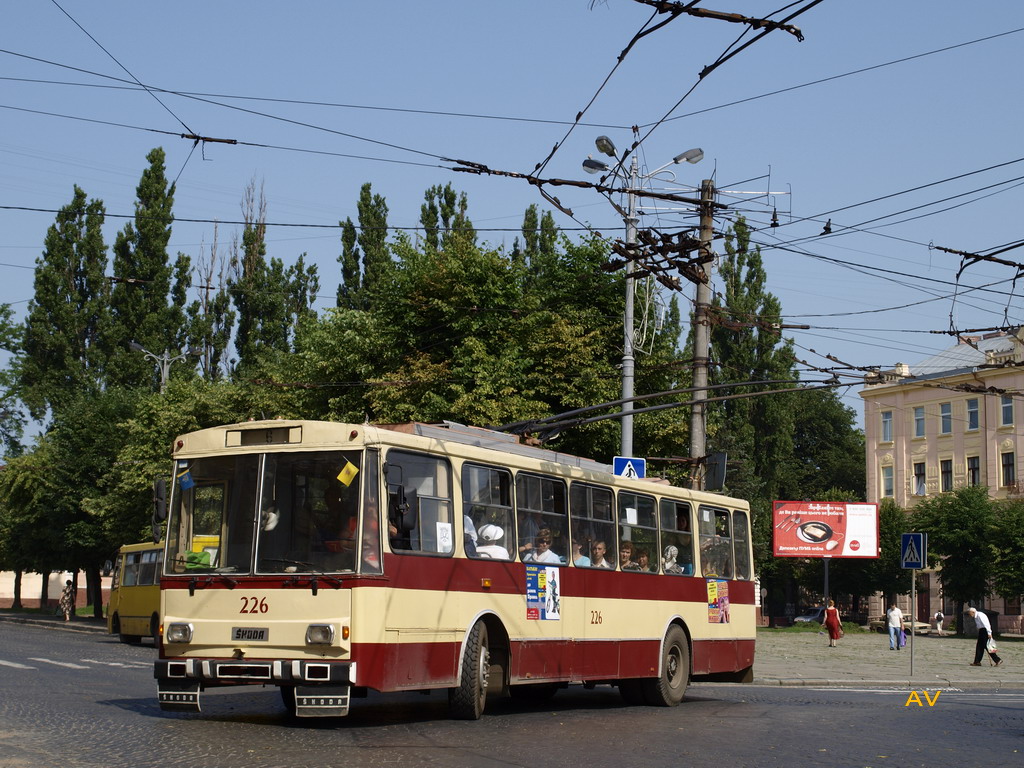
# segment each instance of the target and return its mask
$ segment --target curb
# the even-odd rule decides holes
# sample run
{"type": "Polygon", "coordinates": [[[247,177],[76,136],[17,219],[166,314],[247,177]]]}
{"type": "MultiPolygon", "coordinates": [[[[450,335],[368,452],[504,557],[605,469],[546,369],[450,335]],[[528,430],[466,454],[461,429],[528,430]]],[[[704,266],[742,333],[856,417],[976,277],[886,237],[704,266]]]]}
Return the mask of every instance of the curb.
{"type": "Polygon", "coordinates": [[[65,622],[61,620],[46,619],[29,616],[6,614],[0,614],[0,622],[10,622],[49,628],[62,631],[68,631],[84,633],[107,633],[106,624],[94,619],[82,619],[65,622]]]}

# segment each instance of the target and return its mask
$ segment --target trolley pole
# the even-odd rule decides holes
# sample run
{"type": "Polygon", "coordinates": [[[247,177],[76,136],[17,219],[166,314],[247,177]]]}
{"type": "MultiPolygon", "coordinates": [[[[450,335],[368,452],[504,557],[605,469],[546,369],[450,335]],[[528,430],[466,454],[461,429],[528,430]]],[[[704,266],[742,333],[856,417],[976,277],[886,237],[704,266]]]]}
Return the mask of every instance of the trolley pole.
{"type": "MultiPolygon", "coordinates": [[[[711,301],[710,275],[712,270],[712,262],[708,259],[705,267],[709,281],[697,283],[694,313],[694,337],[692,383],[695,390],[692,400],[690,427],[690,457],[697,462],[697,470],[691,478],[691,488],[699,490],[704,488],[705,471],[702,465],[706,452],[706,389],[708,382],[708,369],[710,342],[710,327],[706,313],[711,301]]],[[[713,208],[715,189],[712,179],[704,179],[701,186],[700,223],[699,237],[701,257],[710,257],[713,237],[713,208]]]]}

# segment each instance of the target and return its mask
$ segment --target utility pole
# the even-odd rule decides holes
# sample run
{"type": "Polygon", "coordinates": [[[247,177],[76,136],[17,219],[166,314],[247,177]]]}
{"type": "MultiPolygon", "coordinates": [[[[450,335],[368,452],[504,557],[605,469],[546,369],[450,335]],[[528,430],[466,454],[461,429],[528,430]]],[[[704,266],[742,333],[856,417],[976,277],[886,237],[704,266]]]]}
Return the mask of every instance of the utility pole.
{"type": "MultiPolygon", "coordinates": [[[[635,358],[634,353],[634,280],[630,275],[634,265],[630,262],[625,265],[627,272],[625,283],[626,291],[624,317],[624,349],[622,361],[622,407],[620,456],[630,457],[633,453],[633,407],[635,358]]],[[[639,175],[637,155],[634,153],[631,160],[626,225],[626,246],[629,251],[636,243],[637,239],[636,189],[639,175]]]]}
{"type": "Polygon", "coordinates": [[[707,282],[697,282],[694,315],[694,333],[692,385],[696,390],[692,399],[690,430],[690,458],[696,461],[696,471],[691,478],[691,488],[699,490],[704,488],[704,477],[703,460],[706,454],[706,389],[708,382],[708,368],[710,344],[710,328],[707,311],[711,301],[710,279],[712,270],[711,245],[713,238],[713,217],[715,190],[713,180],[705,179],[701,184],[700,225],[699,235],[700,245],[699,253],[706,266],[707,282]]]}

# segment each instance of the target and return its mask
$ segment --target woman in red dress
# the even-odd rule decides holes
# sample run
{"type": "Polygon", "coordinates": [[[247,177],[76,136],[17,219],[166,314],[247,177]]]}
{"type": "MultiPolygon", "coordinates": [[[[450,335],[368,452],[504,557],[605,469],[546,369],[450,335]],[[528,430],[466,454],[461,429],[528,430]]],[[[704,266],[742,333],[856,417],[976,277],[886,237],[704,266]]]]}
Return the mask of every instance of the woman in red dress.
{"type": "Polygon", "coordinates": [[[836,647],[836,643],[842,632],[840,619],[838,610],[835,606],[834,600],[829,600],[827,609],[825,613],[824,626],[829,635],[829,647],[836,647]]]}

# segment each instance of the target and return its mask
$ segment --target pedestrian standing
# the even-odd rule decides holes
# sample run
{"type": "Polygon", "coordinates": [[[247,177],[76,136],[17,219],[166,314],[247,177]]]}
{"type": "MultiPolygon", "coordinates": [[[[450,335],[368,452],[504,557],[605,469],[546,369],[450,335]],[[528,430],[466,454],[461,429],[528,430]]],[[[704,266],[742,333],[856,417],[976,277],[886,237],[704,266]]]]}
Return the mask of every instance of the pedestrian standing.
{"type": "Polygon", "coordinates": [[[65,621],[70,621],[70,617],[74,610],[75,597],[73,584],[71,580],[67,580],[60,597],[59,602],[59,607],[63,614],[65,621]]]}
{"type": "Polygon", "coordinates": [[[897,607],[895,603],[892,603],[886,614],[888,630],[890,642],[890,650],[899,650],[902,646],[901,638],[903,633],[904,628],[903,615],[901,610],[897,607]]]}
{"type": "Polygon", "coordinates": [[[981,661],[985,652],[988,652],[992,662],[995,666],[999,666],[1002,662],[1000,658],[994,650],[994,644],[992,650],[988,646],[992,634],[989,620],[987,616],[984,612],[978,610],[974,607],[970,607],[968,610],[969,615],[975,620],[977,628],[977,639],[975,659],[971,666],[981,666],[981,661]]]}
{"type": "Polygon", "coordinates": [[[834,600],[829,600],[825,613],[824,626],[828,632],[829,636],[829,647],[837,647],[836,642],[842,635],[842,631],[841,622],[838,610],[835,606],[834,600]]]}

